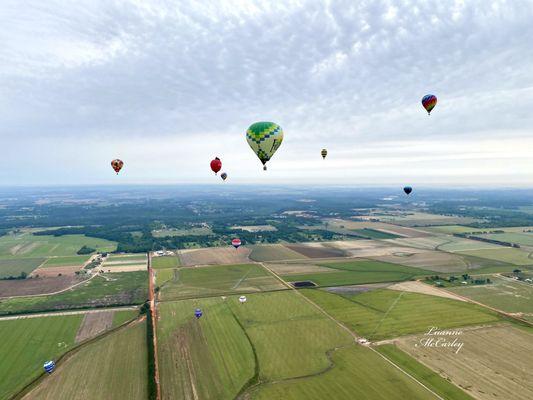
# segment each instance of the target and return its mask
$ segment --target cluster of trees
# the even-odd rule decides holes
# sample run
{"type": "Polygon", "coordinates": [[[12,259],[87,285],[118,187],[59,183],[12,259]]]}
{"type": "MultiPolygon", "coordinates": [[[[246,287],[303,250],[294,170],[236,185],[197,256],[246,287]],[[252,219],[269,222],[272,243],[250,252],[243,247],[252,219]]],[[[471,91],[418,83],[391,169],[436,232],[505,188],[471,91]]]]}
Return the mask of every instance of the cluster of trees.
{"type": "Polygon", "coordinates": [[[454,236],[485,242],[493,244],[495,244],[508,247],[520,248],[520,245],[515,243],[497,240],[495,239],[481,237],[472,235],[473,234],[465,233],[455,233],[454,236]]]}
{"type": "Polygon", "coordinates": [[[89,247],[85,245],[81,247],[77,252],[78,255],[86,255],[91,254],[96,251],[96,249],[89,247]]]}
{"type": "Polygon", "coordinates": [[[431,281],[437,283],[438,286],[444,286],[441,282],[448,282],[452,284],[458,281],[465,282],[469,282],[472,284],[478,284],[476,285],[485,284],[490,284],[493,282],[488,278],[473,278],[468,274],[466,273],[461,275],[461,279],[455,276],[443,277],[437,275],[426,277],[426,281],[431,281]],[[439,281],[441,284],[439,285],[439,281]]]}
{"type": "Polygon", "coordinates": [[[17,276],[12,276],[4,277],[0,277],[0,280],[22,280],[27,278],[28,276],[29,275],[25,272],[23,271],[17,276]]]}

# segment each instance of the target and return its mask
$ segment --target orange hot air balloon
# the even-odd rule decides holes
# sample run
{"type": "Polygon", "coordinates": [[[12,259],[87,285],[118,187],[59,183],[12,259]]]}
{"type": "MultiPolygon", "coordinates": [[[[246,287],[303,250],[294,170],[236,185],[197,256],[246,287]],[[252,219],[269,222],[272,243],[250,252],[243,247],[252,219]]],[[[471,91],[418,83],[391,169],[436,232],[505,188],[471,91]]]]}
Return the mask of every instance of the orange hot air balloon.
{"type": "Polygon", "coordinates": [[[122,168],[124,164],[122,160],[118,159],[115,159],[111,161],[111,165],[113,169],[116,173],[118,176],[118,174],[122,168]]]}

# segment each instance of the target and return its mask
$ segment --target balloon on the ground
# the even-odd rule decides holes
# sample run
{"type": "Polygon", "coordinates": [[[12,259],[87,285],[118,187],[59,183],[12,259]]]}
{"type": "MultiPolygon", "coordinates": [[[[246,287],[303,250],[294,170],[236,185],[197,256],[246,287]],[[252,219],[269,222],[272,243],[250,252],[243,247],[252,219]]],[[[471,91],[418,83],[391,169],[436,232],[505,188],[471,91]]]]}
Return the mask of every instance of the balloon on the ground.
{"type": "Polygon", "coordinates": [[[423,97],[421,101],[424,108],[425,108],[429,115],[437,103],[437,97],[431,94],[428,94],[423,97]]]}
{"type": "Polygon", "coordinates": [[[271,122],[258,122],[251,125],[246,132],[247,141],[249,145],[255,153],[263,165],[263,169],[266,170],[266,164],[271,158],[280,146],[283,140],[283,131],[281,127],[275,123],[271,122]]]}
{"type": "Polygon", "coordinates": [[[235,238],[232,240],[232,244],[236,249],[242,245],[240,244],[242,244],[240,239],[239,238],[235,238]]]}
{"type": "Polygon", "coordinates": [[[227,178],[227,173],[223,172],[221,175],[222,180],[226,180],[227,178]]]}
{"type": "Polygon", "coordinates": [[[198,320],[203,314],[201,310],[201,308],[200,310],[199,308],[195,310],[195,316],[198,320]]]}
{"type": "Polygon", "coordinates": [[[323,159],[325,159],[327,155],[327,153],[328,153],[326,149],[322,149],[321,151],[321,155],[323,159]]]}
{"type": "Polygon", "coordinates": [[[118,176],[118,174],[122,168],[124,164],[122,160],[118,159],[115,159],[111,161],[111,165],[113,169],[116,173],[118,176]]]}
{"type": "Polygon", "coordinates": [[[214,157],[216,158],[212,160],[210,164],[210,166],[215,175],[221,170],[222,166],[221,160],[217,157],[214,157]]]}
{"type": "Polygon", "coordinates": [[[245,303],[247,300],[246,296],[240,296],[239,298],[239,302],[241,303],[245,303]]]}
{"type": "Polygon", "coordinates": [[[403,189],[406,194],[409,195],[412,191],[413,190],[412,187],[408,186],[405,186],[403,189]]]}
{"type": "Polygon", "coordinates": [[[49,374],[52,373],[55,368],[55,362],[53,361],[48,361],[44,363],[43,367],[45,371],[49,374]]]}

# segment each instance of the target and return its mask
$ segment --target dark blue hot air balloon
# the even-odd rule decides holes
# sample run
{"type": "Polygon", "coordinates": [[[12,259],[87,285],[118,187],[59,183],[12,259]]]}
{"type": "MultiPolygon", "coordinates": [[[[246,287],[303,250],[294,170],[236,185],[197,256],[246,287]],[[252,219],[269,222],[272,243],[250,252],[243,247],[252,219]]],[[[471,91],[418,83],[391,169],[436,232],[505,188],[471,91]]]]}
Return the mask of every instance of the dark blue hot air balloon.
{"type": "Polygon", "coordinates": [[[195,316],[198,320],[203,314],[201,310],[201,308],[200,310],[199,308],[195,310],[195,316]]]}
{"type": "Polygon", "coordinates": [[[408,186],[405,186],[403,189],[406,194],[409,195],[412,191],[413,190],[412,187],[408,186]]]}

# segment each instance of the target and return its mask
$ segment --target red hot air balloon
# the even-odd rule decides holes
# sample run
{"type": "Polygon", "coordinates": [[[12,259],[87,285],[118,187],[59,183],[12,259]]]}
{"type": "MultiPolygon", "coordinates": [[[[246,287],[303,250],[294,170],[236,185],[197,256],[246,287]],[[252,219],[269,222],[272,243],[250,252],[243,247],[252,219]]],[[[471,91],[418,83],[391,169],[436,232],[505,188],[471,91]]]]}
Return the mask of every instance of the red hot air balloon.
{"type": "Polygon", "coordinates": [[[122,168],[124,164],[122,160],[118,159],[115,159],[111,161],[111,165],[114,170],[116,172],[117,176],[118,174],[122,168]]]}
{"type": "Polygon", "coordinates": [[[220,171],[222,167],[222,163],[220,159],[218,157],[214,157],[216,158],[212,160],[210,164],[210,166],[213,172],[215,172],[215,175],[220,171]]]}
{"type": "Polygon", "coordinates": [[[238,248],[241,244],[241,240],[238,238],[235,238],[232,240],[232,244],[237,250],[238,248]]]}

